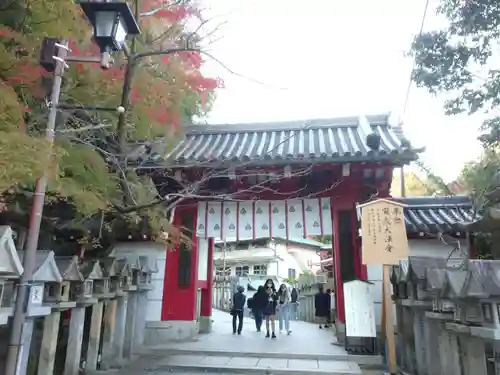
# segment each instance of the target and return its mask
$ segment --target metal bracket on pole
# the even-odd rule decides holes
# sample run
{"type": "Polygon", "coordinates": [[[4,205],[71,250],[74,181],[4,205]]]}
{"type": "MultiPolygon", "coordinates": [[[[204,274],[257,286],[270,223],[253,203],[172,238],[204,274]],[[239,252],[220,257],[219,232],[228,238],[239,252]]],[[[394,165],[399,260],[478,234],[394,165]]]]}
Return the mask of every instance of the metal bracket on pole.
{"type": "Polygon", "coordinates": [[[68,62],[91,63],[95,63],[100,64],[101,68],[105,69],[109,69],[114,62],[114,59],[109,52],[105,52],[98,56],[92,56],[88,57],[84,56],[67,56],[64,60],[68,62]]]}
{"type": "Polygon", "coordinates": [[[92,56],[88,57],[82,56],[67,56],[66,58],[65,56],[65,61],[70,62],[92,63],[100,63],[101,59],[100,57],[92,56]]]}
{"type": "Polygon", "coordinates": [[[57,56],[53,56],[53,59],[63,64],[66,69],[70,68],[69,67],[65,61],[65,60],[57,56]]]}

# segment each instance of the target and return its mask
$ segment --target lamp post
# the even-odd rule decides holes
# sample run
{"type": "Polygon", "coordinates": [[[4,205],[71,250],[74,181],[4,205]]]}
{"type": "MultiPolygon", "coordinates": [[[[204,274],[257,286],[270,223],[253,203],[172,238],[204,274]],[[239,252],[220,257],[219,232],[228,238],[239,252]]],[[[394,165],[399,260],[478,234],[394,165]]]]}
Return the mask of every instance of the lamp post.
{"type": "MultiPolygon", "coordinates": [[[[50,102],[50,109],[47,122],[45,137],[50,147],[47,158],[51,157],[51,150],[53,145],[56,120],[63,74],[69,61],[86,62],[97,62],[107,68],[111,62],[110,52],[124,49],[126,36],[139,34],[140,31],[130,9],[125,2],[109,2],[105,3],[85,2],[80,5],[94,27],[94,37],[101,50],[101,57],[92,59],[68,56],[69,49],[66,41],[58,41],[54,39],[45,40],[42,49],[40,63],[45,69],[54,73],[50,102]]],[[[15,307],[5,369],[5,375],[25,375],[26,372],[34,320],[29,315],[32,289],[32,279],[35,262],[48,178],[48,170],[37,180],[34,193],[25,255],[23,261],[24,272],[20,279],[15,307]]]]}

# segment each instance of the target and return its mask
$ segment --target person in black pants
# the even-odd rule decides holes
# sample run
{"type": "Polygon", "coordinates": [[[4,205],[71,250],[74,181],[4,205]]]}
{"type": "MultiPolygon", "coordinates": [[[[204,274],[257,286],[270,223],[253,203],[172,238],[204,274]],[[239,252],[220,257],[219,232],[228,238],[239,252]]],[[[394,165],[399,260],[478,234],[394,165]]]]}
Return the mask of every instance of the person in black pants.
{"type": "Polygon", "coordinates": [[[243,286],[239,286],[236,293],[234,294],[232,299],[233,303],[231,311],[231,315],[233,316],[232,322],[233,330],[233,334],[239,333],[237,334],[240,335],[243,327],[243,319],[244,309],[246,298],[245,294],[243,294],[244,290],[243,286]],[[238,328],[236,325],[236,321],[238,318],[238,328]]]}
{"type": "Polygon", "coordinates": [[[255,320],[256,328],[257,332],[261,332],[261,328],[263,321],[263,312],[267,304],[267,295],[262,285],[258,287],[258,291],[254,295],[252,299],[252,312],[255,320]]]}
{"type": "Polygon", "coordinates": [[[325,329],[329,327],[328,323],[328,319],[330,306],[330,296],[323,291],[323,285],[319,284],[318,287],[318,293],[315,294],[314,304],[315,306],[315,315],[317,319],[319,324],[319,328],[322,329],[324,324],[325,329]]]}

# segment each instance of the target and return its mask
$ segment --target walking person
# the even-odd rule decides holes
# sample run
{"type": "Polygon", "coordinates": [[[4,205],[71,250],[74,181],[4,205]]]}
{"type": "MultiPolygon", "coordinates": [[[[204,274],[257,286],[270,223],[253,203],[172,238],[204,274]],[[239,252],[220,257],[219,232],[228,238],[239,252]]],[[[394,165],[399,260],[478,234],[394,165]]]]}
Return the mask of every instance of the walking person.
{"type": "Polygon", "coordinates": [[[328,328],[329,326],[327,321],[329,312],[329,302],[330,296],[323,291],[323,285],[320,284],[318,287],[318,291],[315,295],[315,316],[319,323],[319,328],[322,329],[323,327],[328,328]]]}
{"type": "Polygon", "coordinates": [[[241,335],[241,333],[243,326],[244,307],[245,305],[246,297],[244,293],[244,289],[242,286],[238,286],[237,291],[233,296],[232,300],[233,302],[231,310],[232,320],[233,334],[241,335]],[[238,319],[238,326],[235,324],[238,319]]]}
{"type": "Polygon", "coordinates": [[[282,284],[278,292],[278,302],[277,309],[278,307],[279,325],[280,333],[283,333],[283,329],[284,327],[289,336],[292,332],[290,328],[290,314],[291,300],[290,293],[286,285],[282,284]]]}
{"type": "Polygon", "coordinates": [[[296,288],[294,287],[291,292],[291,301],[290,312],[291,320],[298,320],[298,304],[299,306],[298,297],[298,292],[296,288]]]}
{"type": "Polygon", "coordinates": [[[263,321],[263,313],[266,306],[268,298],[263,285],[259,286],[257,291],[254,295],[252,299],[252,313],[254,317],[257,332],[261,332],[261,328],[263,321]]]}
{"type": "Polygon", "coordinates": [[[274,283],[272,279],[267,279],[264,287],[266,298],[266,305],[263,311],[263,315],[265,319],[266,325],[266,338],[276,339],[275,330],[276,326],[275,322],[276,318],[277,303],[278,297],[276,289],[274,283]],[[270,335],[270,329],[271,327],[272,335],[270,335]]]}

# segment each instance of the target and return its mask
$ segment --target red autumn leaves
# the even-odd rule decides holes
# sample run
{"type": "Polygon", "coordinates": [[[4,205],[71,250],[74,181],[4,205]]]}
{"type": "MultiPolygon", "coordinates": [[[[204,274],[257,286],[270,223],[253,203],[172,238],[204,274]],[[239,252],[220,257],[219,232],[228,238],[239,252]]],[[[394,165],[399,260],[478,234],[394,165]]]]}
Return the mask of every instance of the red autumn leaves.
{"type": "MultiPolygon", "coordinates": [[[[181,61],[184,72],[179,82],[183,81],[185,86],[173,87],[159,74],[153,72],[139,73],[130,94],[130,100],[133,105],[144,101],[148,114],[150,121],[164,125],[170,124],[176,126],[181,122],[179,114],[181,110],[166,104],[172,91],[179,93],[186,89],[199,95],[202,107],[204,106],[210,93],[219,88],[225,87],[220,79],[203,76],[200,70],[205,60],[201,53],[193,51],[177,52],[175,59],[177,64],[181,61]],[[150,81],[147,85],[145,80],[150,81]]],[[[9,45],[9,53],[16,54],[12,65],[0,67],[5,72],[2,78],[5,84],[15,89],[21,88],[36,100],[45,97],[46,92],[41,84],[40,78],[48,75],[38,64],[39,39],[35,42],[4,26],[0,31],[0,39],[5,45],[9,45]]],[[[123,81],[124,71],[123,63],[117,64],[108,70],[100,70],[93,64],[70,63],[77,73],[78,80],[98,80],[99,88],[106,92],[118,94],[123,81]]],[[[154,19],[164,20],[167,26],[177,23],[181,23],[192,17],[199,17],[199,9],[190,6],[178,5],[169,5],[163,0],[141,0],[142,12],[154,12],[154,19]]],[[[70,41],[71,55],[82,56],[96,56],[100,53],[95,43],[90,43],[70,41]]],[[[175,55],[166,55],[158,57],[164,66],[158,67],[159,73],[164,72],[170,75],[169,64],[175,55]]],[[[153,50],[162,48],[158,45],[146,47],[153,50]]],[[[148,16],[141,18],[141,23],[148,23],[148,16]]],[[[96,105],[96,103],[84,103],[90,105],[96,105]]],[[[27,107],[26,112],[32,111],[27,107]]]]}

